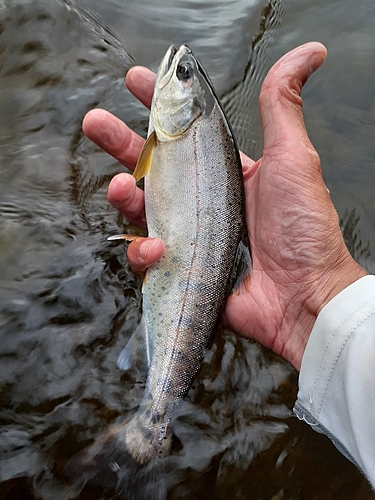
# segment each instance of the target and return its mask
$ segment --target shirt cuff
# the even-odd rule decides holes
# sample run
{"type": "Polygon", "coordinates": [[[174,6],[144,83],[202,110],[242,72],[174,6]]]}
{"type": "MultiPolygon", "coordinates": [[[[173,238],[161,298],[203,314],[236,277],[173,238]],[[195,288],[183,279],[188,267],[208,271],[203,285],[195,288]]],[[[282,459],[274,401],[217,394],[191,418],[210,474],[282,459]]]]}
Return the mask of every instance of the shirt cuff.
{"type": "Polygon", "coordinates": [[[302,361],[299,379],[299,389],[294,411],[299,419],[303,419],[318,431],[327,435],[344,455],[357,465],[374,487],[375,481],[375,471],[374,446],[375,437],[373,419],[375,402],[375,276],[365,276],[342,291],[324,307],[318,316],[308,341],[302,361]]]}
{"type": "Polygon", "coordinates": [[[333,370],[343,349],[351,334],[366,317],[374,312],[375,286],[375,276],[369,275],[358,280],[341,292],[327,303],[318,316],[307,344],[302,361],[299,379],[299,385],[298,400],[314,417],[318,419],[333,370]]]}

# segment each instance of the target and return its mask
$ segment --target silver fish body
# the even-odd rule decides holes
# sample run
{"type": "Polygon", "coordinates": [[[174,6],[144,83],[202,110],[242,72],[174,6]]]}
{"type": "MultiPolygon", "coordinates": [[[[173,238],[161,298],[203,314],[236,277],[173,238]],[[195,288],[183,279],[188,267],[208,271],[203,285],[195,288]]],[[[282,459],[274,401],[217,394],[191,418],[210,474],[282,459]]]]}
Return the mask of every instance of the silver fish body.
{"type": "Polygon", "coordinates": [[[229,294],[234,272],[236,253],[244,226],[243,205],[243,183],[240,159],[232,132],[210,82],[201,66],[187,46],[183,45],[179,50],[171,46],[163,60],[158,72],[150,118],[149,141],[143,162],[149,163],[145,177],[145,193],[146,213],[149,236],[161,238],[165,244],[165,253],[159,261],[148,269],[143,286],[143,319],[146,331],[150,364],[145,393],[139,410],[128,426],[125,439],[127,449],[138,462],[145,463],[151,460],[162,447],[173,411],[178,403],[188,391],[201,365],[205,352],[212,342],[222,309],[229,294]]]}

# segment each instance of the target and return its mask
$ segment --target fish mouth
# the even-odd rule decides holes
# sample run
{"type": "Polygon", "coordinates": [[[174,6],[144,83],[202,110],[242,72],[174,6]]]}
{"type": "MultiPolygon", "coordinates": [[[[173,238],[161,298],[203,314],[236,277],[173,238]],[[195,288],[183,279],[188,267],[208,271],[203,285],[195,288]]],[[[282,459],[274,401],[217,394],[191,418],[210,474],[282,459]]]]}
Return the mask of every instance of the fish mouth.
{"type": "Polygon", "coordinates": [[[169,49],[169,56],[166,69],[166,72],[168,72],[171,67],[172,66],[173,60],[178,51],[177,47],[176,47],[172,45],[169,49]]]}
{"type": "Polygon", "coordinates": [[[190,48],[186,45],[181,45],[179,49],[176,46],[172,45],[169,48],[162,61],[158,72],[159,76],[158,80],[158,87],[161,89],[165,87],[169,82],[173,74],[175,68],[182,56],[187,54],[191,54],[190,48]]]}

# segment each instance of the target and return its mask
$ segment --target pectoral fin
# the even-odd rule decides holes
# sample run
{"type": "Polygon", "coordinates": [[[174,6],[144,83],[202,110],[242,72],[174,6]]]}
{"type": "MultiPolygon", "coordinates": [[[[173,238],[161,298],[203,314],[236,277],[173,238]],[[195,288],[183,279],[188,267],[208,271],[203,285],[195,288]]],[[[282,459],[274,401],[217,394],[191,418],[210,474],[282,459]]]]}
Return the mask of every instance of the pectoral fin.
{"type": "Polygon", "coordinates": [[[250,246],[247,234],[246,228],[244,225],[243,233],[239,242],[237,249],[233,271],[231,281],[231,288],[230,286],[232,292],[236,290],[250,272],[252,263],[251,259],[250,246]]]}
{"type": "Polygon", "coordinates": [[[157,140],[155,130],[149,136],[146,141],[142,149],[139,157],[137,163],[136,167],[133,173],[133,177],[135,178],[137,182],[145,176],[146,176],[149,171],[152,162],[153,152],[157,140]]]}

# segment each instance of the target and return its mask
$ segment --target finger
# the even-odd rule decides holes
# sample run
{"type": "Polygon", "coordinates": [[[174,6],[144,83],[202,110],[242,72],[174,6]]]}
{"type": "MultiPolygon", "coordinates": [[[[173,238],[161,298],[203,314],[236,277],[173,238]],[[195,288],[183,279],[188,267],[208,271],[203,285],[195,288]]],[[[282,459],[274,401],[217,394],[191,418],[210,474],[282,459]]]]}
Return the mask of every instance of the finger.
{"type": "Polygon", "coordinates": [[[164,252],[164,244],[162,240],[155,238],[138,238],[128,245],[127,256],[132,268],[137,274],[144,274],[148,267],[160,259],[164,252]]]}
{"type": "Polygon", "coordinates": [[[87,137],[129,169],[134,170],[140,152],[144,143],[144,139],[131,130],[125,123],[107,111],[100,109],[94,109],[87,113],[83,121],[82,126],[84,132],[87,137]]]}
{"type": "Polygon", "coordinates": [[[242,170],[244,178],[245,179],[249,178],[253,176],[257,168],[257,166],[259,162],[255,162],[242,152],[240,150],[240,157],[242,166],[242,170]]]}
{"type": "MultiPolygon", "coordinates": [[[[273,66],[266,77],[262,86],[259,101],[264,133],[264,149],[265,155],[270,149],[279,147],[286,144],[294,142],[293,146],[303,145],[311,148],[304,123],[302,112],[302,102],[300,95],[302,87],[312,73],[324,62],[327,53],[326,49],[322,44],[315,42],[310,42],[299,47],[288,53],[273,66]]],[[[294,152],[298,154],[298,150],[294,152]]]]}
{"type": "Polygon", "coordinates": [[[124,173],[122,173],[115,176],[111,181],[108,187],[107,196],[109,202],[123,214],[130,223],[137,225],[141,227],[146,227],[146,222],[144,204],[144,192],[136,186],[136,181],[132,175],[124,173]]]}
{"type": "Polygon", "coordinates": [[[132,94],[143,104],[150,109],[154,88],[156,75],[150,70],[144,67],[139,66],[135,66],[129,70],[126,76],[125,82],[127,87],[132,94]]]}

